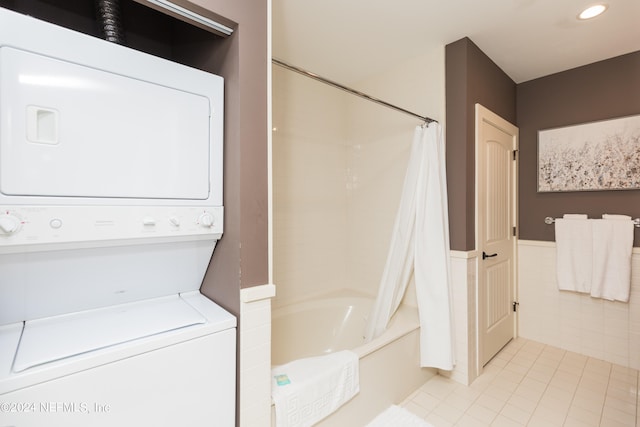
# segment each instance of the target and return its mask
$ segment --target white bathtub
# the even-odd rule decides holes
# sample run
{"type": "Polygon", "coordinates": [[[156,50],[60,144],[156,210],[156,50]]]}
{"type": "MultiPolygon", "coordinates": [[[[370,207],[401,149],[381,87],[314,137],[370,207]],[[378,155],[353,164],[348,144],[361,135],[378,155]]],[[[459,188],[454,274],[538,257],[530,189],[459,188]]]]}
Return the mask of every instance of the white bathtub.
{"type": "Polygon", "coordinates": [[[364,331],[368,314],[373,304],[373,299],[361,295],[334,295],[289,305],[274,309],[272,316],[272,365],[279,365],[299,358],[315,356],[345,349],[353,350],[360,357],[360,393],[336,412],[316,425],[326,427],[343,427],[363,426],[390,405],[399,403],[411,393],[435,374],[436,370],[419,367],[419,342],[417,309],[407,306],[401,306],[383,335],[368,343],[364,343],[364,331]]]}

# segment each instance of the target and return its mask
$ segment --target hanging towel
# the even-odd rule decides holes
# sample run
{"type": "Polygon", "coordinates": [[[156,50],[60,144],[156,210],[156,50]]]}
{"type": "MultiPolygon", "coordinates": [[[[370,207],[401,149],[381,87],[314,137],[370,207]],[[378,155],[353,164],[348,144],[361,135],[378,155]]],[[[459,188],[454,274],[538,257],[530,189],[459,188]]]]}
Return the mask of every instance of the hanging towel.
{"type": "Polygon", "coordinates": [[[591,291],[591,296],[605,299],[625,302],[629,300],[631,276],[631,259],[633,247],[634,225],[630,218],[625,216],[603,215],[607,219],[593,220],[593,275],[591,291]]]}
{"type": "Polygon", "coordinates": [[[313,425],[335,411],[359,392],[359,360],[357,355],[350,351],[341,351],[322,356],[300,359],[272,368],[272,397],[275,405],[276,427],[304,427],[313,425]]]}
{"type": "Polygon", "coordinates": [[[405,409],[395,405],[392,405],[370,422],[366,427],[433,427],[432,425],[405,409]]]}
{"type": "Polygon", "coordinates": [[[559,289],[563,290],[587,293],[591,292],[592,272],[592,220],[587,219],[586,215],[577,218],[575,214],[570,217],[555,220],[555,231],[557,255],[557,280],[559,289]]]}

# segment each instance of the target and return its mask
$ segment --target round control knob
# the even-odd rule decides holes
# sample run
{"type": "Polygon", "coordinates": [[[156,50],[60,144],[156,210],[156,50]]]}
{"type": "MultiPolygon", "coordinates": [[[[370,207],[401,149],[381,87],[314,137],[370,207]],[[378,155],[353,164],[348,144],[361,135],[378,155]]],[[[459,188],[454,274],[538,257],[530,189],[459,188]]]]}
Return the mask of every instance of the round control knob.
{"type": "Polygon", "coordinates": [[[171,216],[169,219],[169,223],[174,226],[177,227],[181,226],[180,225],[180,221],[179,218],[175,216],[171,216]]]}
{"type": "Polygon", "coordinates": [[[203,212],[200,216],[198,221],[201,226],[209,228],[212,227],[214,223],[214,218],[212,214],[208,212],[203,212]]]}
{"type": "Polygon", "coordinates": [[[0,216],[0,234],[11,235],[19,231],[21,224],[21,220],[13,215],[8,214],[0,216]]]}
{"type": "Polygon", "coordinates": [[[61,219],[57,218],[55,218],[50,220],[49,224],[52,229],[57,229],[61,228],[63,224],[61,219]]]}

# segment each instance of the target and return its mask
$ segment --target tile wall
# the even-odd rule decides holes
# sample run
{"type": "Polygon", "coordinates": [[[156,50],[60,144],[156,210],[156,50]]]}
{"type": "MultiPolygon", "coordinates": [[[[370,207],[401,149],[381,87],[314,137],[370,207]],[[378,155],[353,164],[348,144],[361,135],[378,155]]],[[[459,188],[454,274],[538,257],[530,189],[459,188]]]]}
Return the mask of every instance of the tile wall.
{"type": "MultiPolygon", "coordinates": [[[[402,114],[274,65],[272,70],[273,126],[273,271],[278,293],[274,306],[347,288],[372,295],[376,294],[386,259],[409,156],[414,127],[422,123],[411,116],[402,114]]],[[[388,72],[351,84],[354,88],[432,117],[441,118],[444,114],[444,48],[440,46],[425,46],[425,51],[405,63],[391,65],[388,72]]]]}
{"type": "Polygon", "coordinates": [[[448,377],[462,384],[469,385],[478,375],[477,365],[476,316],[476,261],[475,252],[451,251],[451,282],[453,293],[456,362],[456,366],[451,372],[441,371],[441,375],[448,377]]]}
{"type": "Polygon", "coordinates": [[[271,299],[275,294],[275,285],[264,285],[241,290],[241,321],[238,329],[240,354],[239,362],[240,366],[240,376],[239,381],[240,391],[238,404],[240,409],[239,417],[240,421],[239,427],[269,427],[271,423],[271,299]]]}
{"type": "Polygon", "coordinates": [[[634,248],[632,259],[632,281],[630,299],[628,303],[608,301],[591,297],[590,295],[557,290],[556,277],[556,256],[555,243],[531,241],[519,241],[519,336],[620,365],[640,370],[640,248],[634,248]]]}

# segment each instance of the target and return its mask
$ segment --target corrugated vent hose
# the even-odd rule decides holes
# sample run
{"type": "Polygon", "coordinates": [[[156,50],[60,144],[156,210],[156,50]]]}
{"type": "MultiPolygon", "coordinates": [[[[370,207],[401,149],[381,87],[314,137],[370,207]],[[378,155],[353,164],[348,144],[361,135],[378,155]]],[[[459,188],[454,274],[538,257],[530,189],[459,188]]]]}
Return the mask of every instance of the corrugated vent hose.
{"type": "Polygon", "coordinates": [[[123,27],[121,22],[120,5],[119,0],[96,0],[96,14],[101,33],[104,39],[108,41],[123,45],[125,44],[125,39],[123,27]]]}

